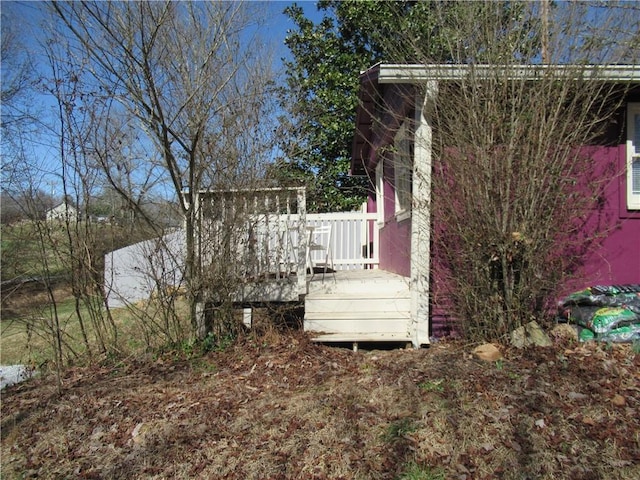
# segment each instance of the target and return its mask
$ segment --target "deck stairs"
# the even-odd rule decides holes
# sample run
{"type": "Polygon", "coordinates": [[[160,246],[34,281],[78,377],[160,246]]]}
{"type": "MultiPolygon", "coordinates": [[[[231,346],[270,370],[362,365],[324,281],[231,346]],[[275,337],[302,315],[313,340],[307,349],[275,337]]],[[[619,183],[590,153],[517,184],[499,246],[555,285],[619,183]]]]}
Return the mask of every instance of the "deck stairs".
{"type": "Polygon", "coordinates": [[[402,342],[412,341],[411,300],[408,279],[379,269],[359,270],[339,271],[334,274],[327,274],[322,281],[322,275],[316,274],[310,284],[305,300],[304,330],[312,333],[313,340],[320,342],[402,342]]]}

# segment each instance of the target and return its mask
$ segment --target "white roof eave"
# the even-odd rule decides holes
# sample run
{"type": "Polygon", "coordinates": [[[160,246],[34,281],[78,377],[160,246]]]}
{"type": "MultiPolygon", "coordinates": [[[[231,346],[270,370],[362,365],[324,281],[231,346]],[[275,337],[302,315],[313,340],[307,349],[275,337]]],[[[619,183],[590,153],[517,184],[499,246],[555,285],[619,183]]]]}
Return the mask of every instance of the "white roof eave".
{"type": "Polygon", "coordinates": [[[430,64],[377,64],[377,81],[382,84],[403,83],[420,83],[432,80],[460,80],[468,76],[472,67],[474,73],[482,77],[490,78],[495,75],[496,70],[509,70],[509,78],[529,80],[535,80],[541,78],[547,70],[555,70],[558,74],[576,78],[579,76],[601,81],[618,82],[640,82],[640,66],[636,65],[504,65],[482,65],[430,64]]]}

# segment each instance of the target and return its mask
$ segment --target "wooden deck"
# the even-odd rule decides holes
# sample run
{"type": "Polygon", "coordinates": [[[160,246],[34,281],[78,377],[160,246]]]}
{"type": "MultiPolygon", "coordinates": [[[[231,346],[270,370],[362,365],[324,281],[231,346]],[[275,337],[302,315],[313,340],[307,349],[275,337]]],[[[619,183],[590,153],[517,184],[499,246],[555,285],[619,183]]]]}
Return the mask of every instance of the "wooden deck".
{"type": "Polygon", "coordinates": [[[411,342],[414,336],[411,318],[411,299],[409,287],[409,279],[380,269],[361,270],[343,270],[325,275],[324,282],[321,274],[317,274],[310,280],[305,302],[304,330],[312,333],[312,338],[319,342],[411,342]]]}
{"type": "Polygon", "coordinates": [[[251,309],[256,305],[273,302],[305,302],[304,329],[318,342],[411,342],[418,347],[418,326],[412,313],[415,308],[415,292],[410,292],[409,279],[373,267],[379,265],[377,215],[360,211],[307,215],[305,190],[300,188],[288,189],[267,188],[257,190],[201,191],[192,196],[199,213],[196,236],[198,274],[205,288],[203,302],[215,302],[221,294],[220,290],[244,309],[245,324],[251,325],[251,309]],[[328,274],[305,275],[309,266],[321,263],[327,259],[309,246],[314,239],[314,231],[330,226],[331,236],[321,242],[331,254],[331,266],[339,270],[328,274]],[[209,282],[208,278],[227,278],[239,280],[235,291],[229,294],[229,286],[209,282]]]}

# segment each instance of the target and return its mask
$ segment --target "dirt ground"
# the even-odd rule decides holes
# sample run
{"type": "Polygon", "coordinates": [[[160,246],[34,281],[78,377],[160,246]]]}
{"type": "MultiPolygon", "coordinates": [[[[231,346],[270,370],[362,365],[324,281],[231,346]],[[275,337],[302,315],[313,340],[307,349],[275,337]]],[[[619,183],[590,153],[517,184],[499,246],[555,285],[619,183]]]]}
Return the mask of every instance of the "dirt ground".
{"type": "Polygon", "coordinates": [[[473,345],[443,341],[424,349],[358,350],[312,344],[299,332],[247,339],[226,351],[186,360],[177,351],[160,358],[137,359],[90,368],[72,368],[64,375],[62,395],[57,394],[54,378],[44,376],[2,391],[2,478],[219,479],[640,479],[640,355],[629,345],[580,344],[563,337],[556,338],[553,348],[502,349],[503,360],[487,362],[472,356],[473,345]]]}

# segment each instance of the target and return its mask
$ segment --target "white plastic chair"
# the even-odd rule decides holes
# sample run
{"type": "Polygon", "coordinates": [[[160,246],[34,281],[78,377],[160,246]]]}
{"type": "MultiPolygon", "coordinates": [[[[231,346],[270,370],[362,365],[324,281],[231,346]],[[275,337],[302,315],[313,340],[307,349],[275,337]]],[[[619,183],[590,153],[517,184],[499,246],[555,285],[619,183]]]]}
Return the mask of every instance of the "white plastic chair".
{"type": "Polygon", "coordinates": [[[330,224],[317,227],[309,228],[309,239],[307,247],[308,255],[308,261],[312,276],[312,280],[315,273],[316,268],[322,268],[322,282],[329,268],[333,274],[335,279],[335,273],[332,255],[332,227],[330,224]],[[319,251],[324,252],[324,261],[314,262],[313,255],[314,251],[319,251]]]}

